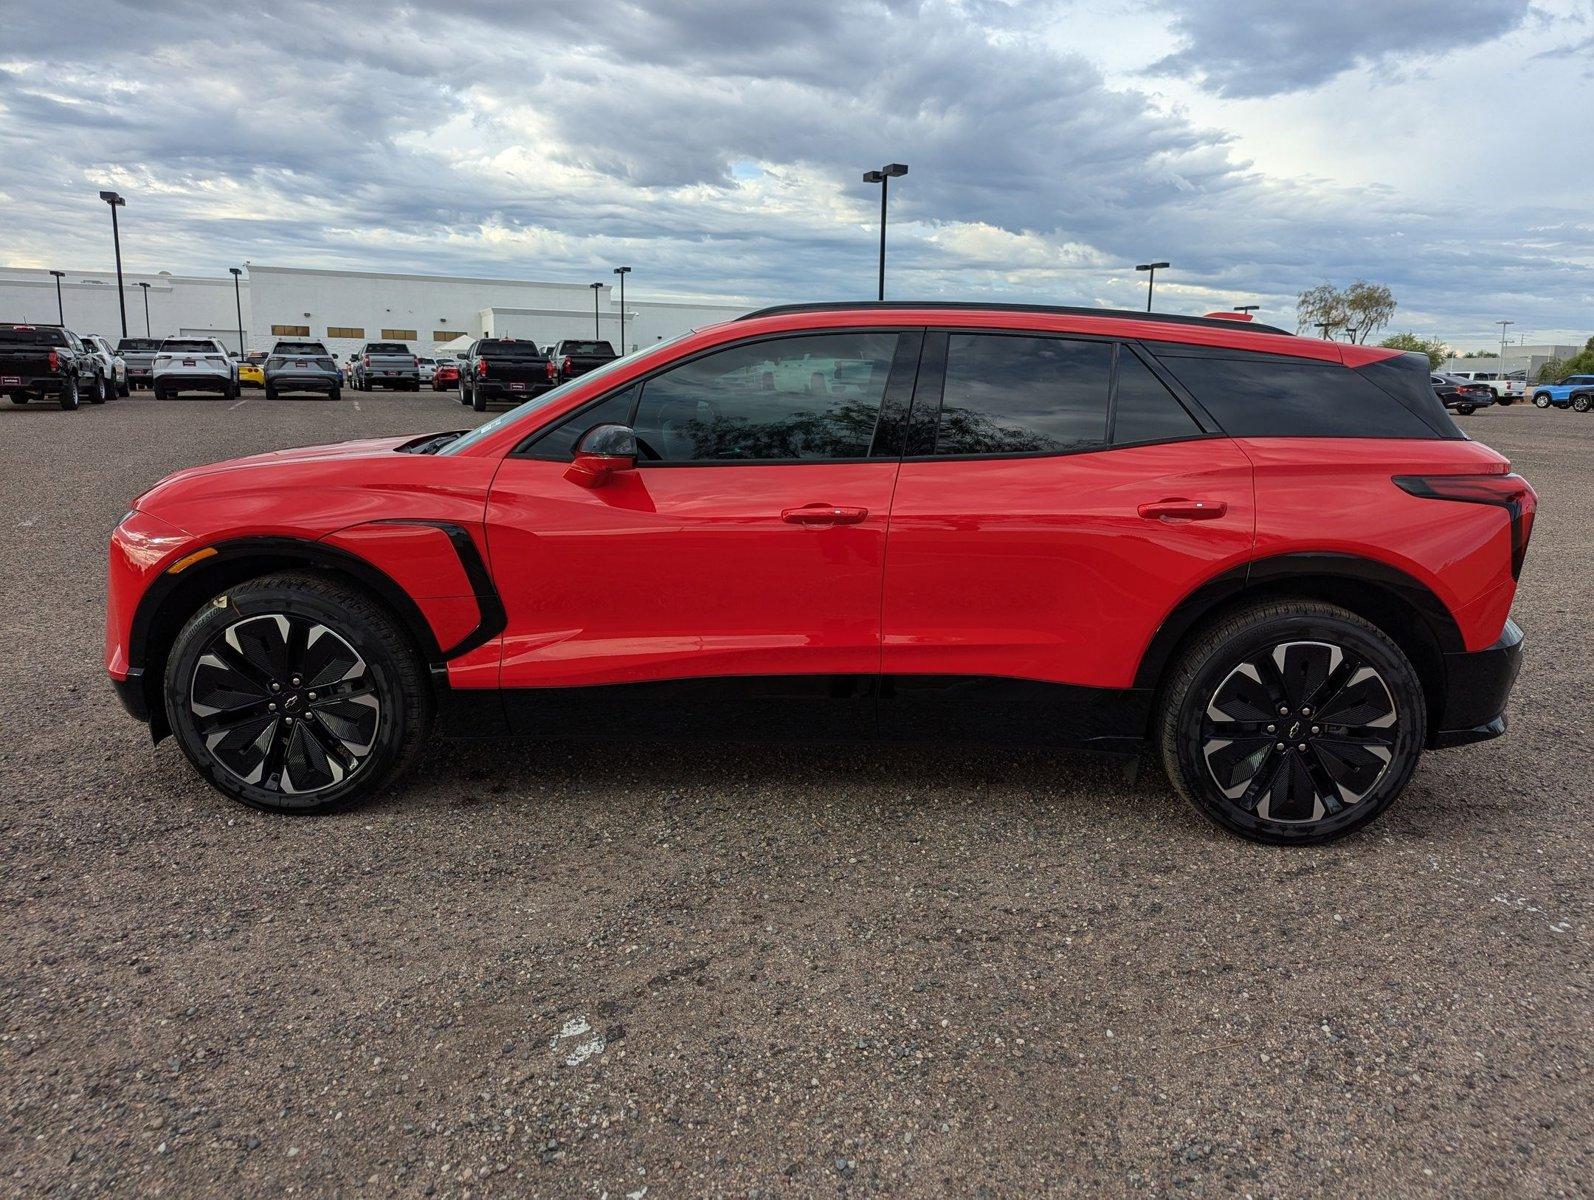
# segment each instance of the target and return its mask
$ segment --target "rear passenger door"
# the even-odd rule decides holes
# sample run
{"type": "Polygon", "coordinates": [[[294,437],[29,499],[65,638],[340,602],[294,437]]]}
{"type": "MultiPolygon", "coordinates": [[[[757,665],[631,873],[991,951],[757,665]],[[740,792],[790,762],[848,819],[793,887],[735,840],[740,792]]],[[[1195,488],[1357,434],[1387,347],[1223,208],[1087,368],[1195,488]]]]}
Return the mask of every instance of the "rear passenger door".
{"type": "Polygon", "coordinates": [[[1231,440],[1206,428],[1176,397],[1161,369],[1129,343],[1045,334],[970,332],[928,334],[891,516],[883,606],[883,669],[897,732],[935,717],[905,701],[957,694],[1021,695],[1011,681],[1118,689],[1131,687],[1141,655],[1164,617],[1197,585],[1248,557],[1254,535],[1250,462],[1231,440]]]}

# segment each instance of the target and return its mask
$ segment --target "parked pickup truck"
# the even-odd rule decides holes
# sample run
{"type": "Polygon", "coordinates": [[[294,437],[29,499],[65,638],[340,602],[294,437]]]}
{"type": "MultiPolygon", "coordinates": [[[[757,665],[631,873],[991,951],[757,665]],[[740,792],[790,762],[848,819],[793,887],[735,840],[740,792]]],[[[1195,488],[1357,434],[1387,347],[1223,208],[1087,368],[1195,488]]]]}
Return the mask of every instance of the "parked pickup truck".
{"type": "Polygon", "coordinates": [[[1594,412],[1594,375],[1579,374],[1570,376],[1557,384],[1535,384],[1532,394],[1532,401],[1537,407],[1544,408],[1554,407],[1563,408],[1569,407],[1580,413],[1594,412]]]}
{"type": "Polygon", "coordinates": [[[130,389],[151,387],[153,380],[153,364],[161,340],[150,337],[123,337],[117,343],[117,354],[121,356],[126,365],[127,384],[130,389]]]}
{"type": "Polygon", "coordinates": [[[371,391],[378,387],[386,387],[396,390],[419,391],[420,375],[417,356],[403,342],[374,342],[366,344],[355,354],[353,386],[358,390],[371,391]]]}
{"type": "Polygon", "coordinates": [[[1526,394],[1526,385],[1524,379],[1501,374],[1496,371],[1457,371],[1448,373],[1455,378],[1462,379],[1484,385],[1494,394],[1497,403],[1503,406],[1508,406],[1526,394]]]}
{"type": "Polygon", "coordinates": [[[474,343],[460,364],[459,379],[459,400],[479,412],[484,411],[490,401],[520,401],[548,390],[559,382],[554,360],[543,353],[534,342],[512,338],[483,338],[474,343]]]}
{"type": "Polygon", "coordinates": [[[617,356],[610,343],[606,341],[584,340],[565,340],[554,344],[548,357],[555,367],[558,382],[565,382],[614,360],[617,356]]]}
{"type": "Polygon", "coordinates": [[[71,330],[56,325],[0,324],[0,391],[15,405],[48,398],[56,398],[62,409],[75,410],[83,398],[99,405],[109,398],[111,387],[96,353],[88,348],[71,330]]]}

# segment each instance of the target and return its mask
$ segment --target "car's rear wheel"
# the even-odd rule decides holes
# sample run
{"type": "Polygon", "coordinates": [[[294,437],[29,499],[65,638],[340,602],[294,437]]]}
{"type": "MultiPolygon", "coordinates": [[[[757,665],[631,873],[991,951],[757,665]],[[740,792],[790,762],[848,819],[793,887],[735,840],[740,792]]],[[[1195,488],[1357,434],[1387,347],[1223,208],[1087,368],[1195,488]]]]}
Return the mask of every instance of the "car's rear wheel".
{"type": "Polygon", "coordinates": [[[77,376],[73,376],[63,382],[59,397],[59,405],[64,410],[76,410],[80,404],[80,382],[77,376]]]}
{"type": "Polygon", "coordinates": [[[1265,602],[1236,611],[1199,636],[1180,657],[1163,690],[1158,722],[1163,763],[1177,791],[1216,823],[1251,840],[1287,844],[1317,843],[1342,836],[1368,824],[1401,793],[1419,760],[1426,733],[1426,703],[1415,669],[1394,641],[1372,624],[1339,607],[1303,599],[1265,602]]]}
{"type": "Polygon", "coordinates": [[[1571,406],[1573,410],[1579,413],[1588,413],[1594,406],[1594,401],[1588,394],[1579,394],[1573,396],[1571,400],[1571,406]]]}
{"type": "Polygon", "coordinates": [[[109,388],[105,377],[96,375],[89,397],[90,404],[103,405],[109,397],[109,388]]]}
{"type": "Polygon", "coordinates": [[[341,400],[341,388],[333,387],[328,394],[330,400],[335,401],[341,400]]]}
{"type": "Polygon", "coordinates": [[[30,399],[28,396],[19,394],[11,394],[8,398],[13,405],[25,405],[29,403],[30,399]]]}
{"type": "Polygon", "coordinates": [[[1469,404],[1462,404],[1457,406],[1457,412],[1461,415],[1472,415],[1476,410],[1474,406],[1469,404]]]}
{"type": "Polygon", "coordinates": [[[485,395],[481,392],[480,388],[473,387],[471,390],[471,406],[474,412],[485,412],[487,408],[487,403],[485,395]]]}
{"type": "Polygon", "coordinates": [[[386,787],[419,753],[431,720],[431,700],[420,658],[402,629],[386,610],[360,593],[314,576],[282,574],[251,580],[224,593],[188,619],[169,655],[164,684],[166,716],[186,756],[214,787],[243,803],[275,811],[310,812],[371,795],[386,787]]]}

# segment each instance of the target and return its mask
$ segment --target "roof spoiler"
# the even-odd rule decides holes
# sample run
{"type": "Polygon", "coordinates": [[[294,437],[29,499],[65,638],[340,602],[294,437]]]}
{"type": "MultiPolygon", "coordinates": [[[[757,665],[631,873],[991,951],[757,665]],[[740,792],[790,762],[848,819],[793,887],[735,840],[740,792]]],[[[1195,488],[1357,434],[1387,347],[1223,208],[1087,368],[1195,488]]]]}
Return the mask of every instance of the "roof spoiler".
{"type": "Polygon", "coordinates": [[[1249,323],[1253,319],[1250,313],[1234,311],[1215,311],[1204,314],[1205,318],[1209,319],[1235,321],[1249,323]]]}

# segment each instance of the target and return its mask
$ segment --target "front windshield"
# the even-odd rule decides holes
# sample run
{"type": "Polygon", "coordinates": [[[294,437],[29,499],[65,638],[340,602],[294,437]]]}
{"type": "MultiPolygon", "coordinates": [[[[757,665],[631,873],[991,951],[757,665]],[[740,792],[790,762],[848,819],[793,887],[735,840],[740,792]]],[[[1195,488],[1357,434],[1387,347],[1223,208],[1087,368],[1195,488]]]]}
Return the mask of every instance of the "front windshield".
{"type": "Polygon", "coordinates": [[[656,344],[647,350],[629,357],[615,359],[542,394],[494,418],[439,451],[440,456],[457,454],[502,429],[524,419],[556,402],[578,387],[586,388],[593,382],[626,368],[668,357],[668,352],[679,342],[696,332],[690,331],[656,344]]]}

